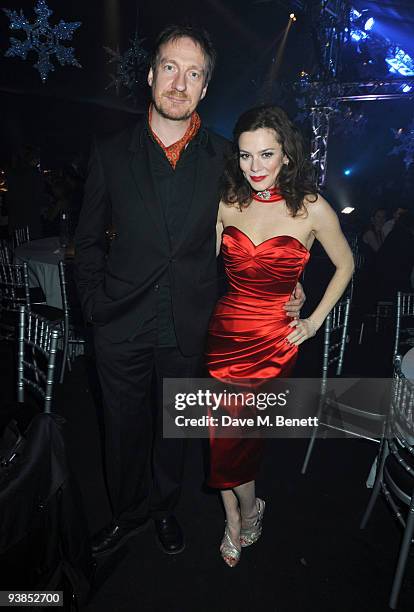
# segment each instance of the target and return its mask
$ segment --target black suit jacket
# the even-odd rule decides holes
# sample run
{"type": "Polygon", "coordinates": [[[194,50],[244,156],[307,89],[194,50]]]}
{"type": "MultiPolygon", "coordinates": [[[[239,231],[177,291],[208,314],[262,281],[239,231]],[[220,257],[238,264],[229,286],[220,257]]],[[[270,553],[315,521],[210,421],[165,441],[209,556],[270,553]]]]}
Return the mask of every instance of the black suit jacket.
{"type": "Polygon", "coordinates": [[[215,228],[219,197],[219,184],[229,143],[223,138],[203,128],[200,137],[194,189],[191,202],[180,236],[171,245],[160,204],[156,195],[144,139],[145,119],[138,122],[133,131],[127,130],[95,144],[92,153],[84,201],[77,230],[75,259],[77,284],[86,319],[93,322],[108,339],[115,342],[123,341],[138,331],[158,280],[167,270],[170,278],[174,323],[178,344],[185,355],[199,354],[203,349],[208,322],[217,297],[217,274],[215,250],[215,228]],[[111,221],[117,234],[106,256],[105,230],[111,221]]]}

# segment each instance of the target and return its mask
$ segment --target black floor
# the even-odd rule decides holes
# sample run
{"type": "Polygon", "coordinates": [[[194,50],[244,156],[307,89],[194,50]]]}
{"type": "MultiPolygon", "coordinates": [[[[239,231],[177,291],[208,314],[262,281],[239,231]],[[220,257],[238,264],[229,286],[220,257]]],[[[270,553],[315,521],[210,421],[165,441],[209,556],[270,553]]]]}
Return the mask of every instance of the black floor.
{"type": "MultiPolygon", "coordinates": [[[[219,557],[218,549],[223,530],[223,514],[216,493],[203,489],[203,456],[201,443],[193,439],[189,444],[182,498],[176,513],[186,531],[187,547],[181,555],[167,556],[157,546],[153,526],[127,542],[121,549],[99,564],[91,600],[85,610],[89,612],[154,611],[178,612],[193,611],[239,612],[258,610],[275,612],[334,611],[354,612],[386,610],[401,532],[380,499],[368,528],[360,532],[359,522],[369,497],[365,482],[377,449],[375,445],[359,440],[318,440],[307,476],[300,476],[300,469],[306,446],[306,440],[270,440],[258,487],[258,494],[267,501],[263,535],[256,545],[244,550],[240,564],[234,569],[228,568],[219,557]]],[[[109,508],[105,497],[101,466],[97,412],[101,409],[93,400],[84,357],[77,359],[56,394],[56,409],[66,418],[65,435],[70,460],[81,489],[90,532],[95,532],[109,520],[109,508]]],[[[347,365],[350,373],[383,376],[389,374],[389,346],[384,338],[374,344],[370,336],[361,348],[356,345],[349,346],[347,365]]],[[[10,347],[0,345],[1,385],[6,400],[13,395],[14,365],[10,347]]],[[[413,562],[410,558],[400,599],[399,611],[411,610],[414,597],[413,562]]],[[[303,351],[302,374],[314,359],[303,351]]]]}

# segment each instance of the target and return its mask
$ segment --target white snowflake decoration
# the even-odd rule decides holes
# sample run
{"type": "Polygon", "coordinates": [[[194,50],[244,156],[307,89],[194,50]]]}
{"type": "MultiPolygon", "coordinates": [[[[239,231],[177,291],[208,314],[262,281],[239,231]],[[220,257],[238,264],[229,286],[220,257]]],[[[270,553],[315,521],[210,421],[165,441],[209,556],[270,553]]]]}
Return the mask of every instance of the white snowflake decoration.
{"type": "Polygon", "coordinates": [[[393,129],[395,139],[399,141],[399,144],[395,146],[390,152],[391,155],[405,153],[403,160],[407,169],[414,161],[414,118],[411,123],[406,130],[402,129],[397,130],[393,129]]]}
{"type": "Polygon", "coordinates": [[[38,54],[38,61],[34,66],[39,72],[42,82],[45,83],[50,72],[56,70],[50,59],[54,54],[61,66],[68,64],[79,68],[83,67],[74,56],[74,48],[62,46],[61,41],[71,40],[74,32],[82,23],[76,22],[67,23],[62,20],[55,26],[49,24],[48,19],[54,13],[48,7],[45,0],[38,0],[34,11],[38,18],[31,24],[20,9],[20,15],[16,10],[3,9],[10,20],[9,29],[14,30],[21,30],[26,34],[26,39],[22,40],[10,37],[11,46],[5,53],[5,57],[19,57],[26,61],[28,52],[33,51],[38,54]]]}

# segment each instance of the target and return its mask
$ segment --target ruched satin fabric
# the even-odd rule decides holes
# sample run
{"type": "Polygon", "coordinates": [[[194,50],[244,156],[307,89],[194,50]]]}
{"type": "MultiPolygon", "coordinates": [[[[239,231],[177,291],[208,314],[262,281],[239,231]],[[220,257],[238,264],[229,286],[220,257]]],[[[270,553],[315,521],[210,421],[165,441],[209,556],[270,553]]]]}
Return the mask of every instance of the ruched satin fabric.
{"type": "MultiPolygon", "coordinates": [[[[253,390],[276,377],[288,376],[296,360],[298,348],[288,344],[286,338],[293,329],[288,326],[292,319],[287,317],[283,306],[288,300],[309,259],[309,251],[298,239],[287,235],[275,236],[256,246],[244,232],[233,226],[228,226],[223,230],[222,243],[222,254],[229,287],[228,293],[219,300],[210,322],[206,358],[208,370],[211,376],[237,388],[253,390]]],[[[224,488],[233,487],[256,478],[262,452],[262,440],[241,438],[228,439],[216,437],[213,427],[210,432],[210,477],[208,483],[211,487],[224,488]]],[[[234,408],[229,411],[234,417],[234,408]]]]}

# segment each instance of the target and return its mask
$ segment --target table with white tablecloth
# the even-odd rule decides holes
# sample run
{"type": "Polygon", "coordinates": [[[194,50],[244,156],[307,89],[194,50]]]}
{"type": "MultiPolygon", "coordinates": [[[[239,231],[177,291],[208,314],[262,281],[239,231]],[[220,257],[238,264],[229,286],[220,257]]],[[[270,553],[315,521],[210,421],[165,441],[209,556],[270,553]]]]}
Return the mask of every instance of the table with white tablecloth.
{"type": "MultiPolygon", "coordinates": [[[[57,308],[62,309],[62,302],[58,263],[65,259],[66,248],[60,247],[59,237],[49,237],[28,242],[20,246],[15,249],[15,262],[18,263],[26,262],[28,266],[29,280],[30,287],[41,287],[45,295],[47,305],[57,308]]],[[[84,353],[84,347],[82,339],[82,333],[76,333],[75,336],[80,339],[79,342],[72,340],[69,345],[69,354],[72,359],[84,353]]],[[[70,328],[71,332],[70,337],[74,338],[73,331],[75,328],[71,322],[70,328]]]]}
{"type": "Polygon", "coordinates": [[[60,247],[59,241],[59,237],[50,237],[31,241],[20,246],[15,249],[15,262],[18,263],[26,262],[28,264],[29,280],[29,285],[32,287],[40,286],[45,294],[47,305],[55,307],[62,308],[62,304],[58,265],[60,261],[64,259],[65,253],[65,249],[60,247]]]}
{"type": "Polygon", "coordinates": [[[411,380],[414,380],[414,346],[403,356],[401,366],[401,370],[405,377],[411,380]]]}

